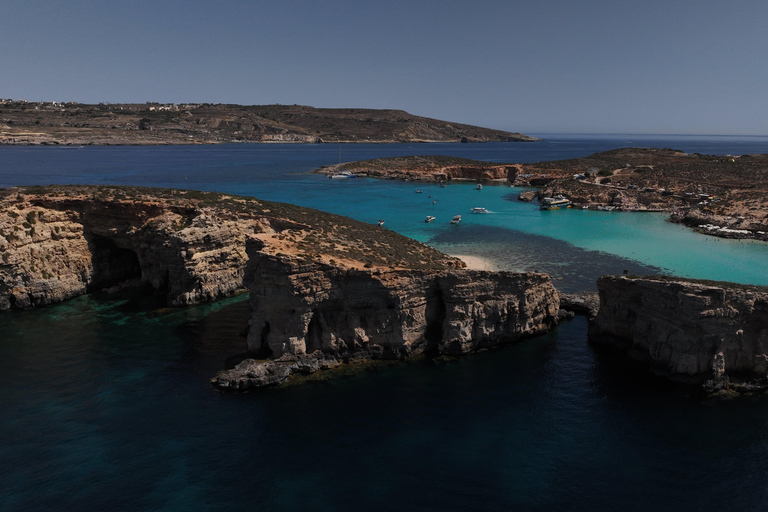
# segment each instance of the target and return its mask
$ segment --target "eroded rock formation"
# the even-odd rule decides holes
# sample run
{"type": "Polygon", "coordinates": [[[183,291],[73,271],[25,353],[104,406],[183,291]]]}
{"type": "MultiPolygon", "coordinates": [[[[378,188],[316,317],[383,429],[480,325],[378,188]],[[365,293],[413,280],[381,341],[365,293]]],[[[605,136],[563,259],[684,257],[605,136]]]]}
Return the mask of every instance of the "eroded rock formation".
{"type": "Polygon", "coordinates": [[[649,362],[653,368],[673,379],[701,384],[707,391],[728,390],[751,390],[768,388],[768,293],[764,289],[727,283],[714,283],[654,278],[603,277],[598,280],[600,309],[589,331],[590,340],[599,343],[608,343],[624,348],[631,357],[649,362]]]}
{"type": "Polygon", "coordinates": [[[236,214],[212,208],[173,207],[156,202],[104,199],[82,196],[62,197],[15,194],[4,198],[0,211],[0,310],[47,305],[97,289],[122,284],[136,285],[145,284],[166,293],[168,305],[187,305],[227,296],[242,288],[246,260],[245,239],[247,234],[271,228],[261,218],[239,218],[236,214]]]}
{"type": "Polygon", "coordinates": [[[241,389],[275,383],[293,373],[309,373],[316,367],[330,367],[342,360],[355,359],[402,359],[429,351],[449,355],[459,355],[509,342],[549,330],[556,324],[559,307],[559,296],[546,274],[451,270],[357,270],[263,253],[261,241],[254,240],[248,243],[250,286],[252,312],[248,342],[249,349],[273,360],[266,362],[246,360],[233,369],[221,373],[212,383],[220,388],[241,389]]]}
{"type": "Polygon", "coordinates": [[[168,306],[181,306],[217,299],[244,289],[244,277],[247,258],[245,243],[248,236],[259,235],[272,251],[319,261],[344,261],[350,267],[454,268],[464,266],[461,261],[391,231],[343,217],[285,204],[208,192],[128,187],[52,186],[0,190],[0,311],[48,305],[97,289],[144,284],[166,294],[168,306]]]}

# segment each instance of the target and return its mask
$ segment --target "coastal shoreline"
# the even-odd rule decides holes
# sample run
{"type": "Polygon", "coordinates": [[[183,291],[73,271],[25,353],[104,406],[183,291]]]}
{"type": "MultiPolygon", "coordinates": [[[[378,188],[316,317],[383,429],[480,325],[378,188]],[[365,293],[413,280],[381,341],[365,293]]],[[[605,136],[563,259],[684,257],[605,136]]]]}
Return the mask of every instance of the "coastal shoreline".
{"type": "Polygon", "coordinates": [[[500,270],[499,265],[489,259],[470,255],[448,254],[463,261],[467,266],[466,268],[470,270],[496,271],[500,270]]]}

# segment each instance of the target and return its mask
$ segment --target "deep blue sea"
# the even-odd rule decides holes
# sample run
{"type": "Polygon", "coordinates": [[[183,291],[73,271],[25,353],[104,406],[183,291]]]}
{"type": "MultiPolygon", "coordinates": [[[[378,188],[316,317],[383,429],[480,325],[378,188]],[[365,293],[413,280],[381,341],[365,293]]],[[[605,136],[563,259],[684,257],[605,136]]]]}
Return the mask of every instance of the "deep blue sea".
{"type": "MultiPolygon", "coordinates": [[[[768,397],[709,401],[690,389],[672,384],[618,355],[594,350],[586,341],[587,321],[582,317],[561,324],[555,332],[452,362],[423,361],[377,366],[343,376],[245,394],[215,392],[207,380],[245,347],[248,307],[244,296],[186,309],[163,309],[152,298],[94,294],[41,310],[0,314],[0,511],[10,510],[257,510],[261,511],[458,510],[676,510],[768,510],[768,397]]],[[[239,145],[168,147],[0,147],[0,186],[64,183],[123,184],[214,190],[309,206],[371,222],[384,218],[385,226],[450,253],[487,258],[499,269],[547,271],[562,291],[593,289],[596,277],[605,273],[663,273],[768,285],[768,244],[712,239],[665,221],[664,215],[582,211],[542,211],[515,199],[520,189],[494,184],[477,191],[473,184],[434,185],[366,179],[330,180],[307,171],[331,163],[395,155],[440,154],[499,162],[524,162],[577,157],[619,147],[650,146],[710,154],[768,153],[768,137],[588,136],[549,134],[543,142],[483,144],[239,145]],[[486,215],[470,215],[476,205],[492,211],[486,215]],[[465,219],[458,227],[447,223],[457,213],[465,219]],[[438,218],[429,225],[422,221],[427,214],[438,218]]]]}

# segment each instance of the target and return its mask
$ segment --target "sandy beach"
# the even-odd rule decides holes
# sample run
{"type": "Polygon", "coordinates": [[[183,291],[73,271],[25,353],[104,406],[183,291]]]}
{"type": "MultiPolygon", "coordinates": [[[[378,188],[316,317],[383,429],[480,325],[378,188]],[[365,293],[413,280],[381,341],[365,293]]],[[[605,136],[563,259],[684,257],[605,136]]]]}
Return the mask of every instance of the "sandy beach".
{"type": "Polygon", "coordinates": [[[451,256],[455,257],[460,259],[466,263],[468,269],[475,270],[482,270],[493,271],[500,270],[498,266],[490,260],[483,258],[475,256],[465,255],[460,255],[452,254],[451,256]]]}

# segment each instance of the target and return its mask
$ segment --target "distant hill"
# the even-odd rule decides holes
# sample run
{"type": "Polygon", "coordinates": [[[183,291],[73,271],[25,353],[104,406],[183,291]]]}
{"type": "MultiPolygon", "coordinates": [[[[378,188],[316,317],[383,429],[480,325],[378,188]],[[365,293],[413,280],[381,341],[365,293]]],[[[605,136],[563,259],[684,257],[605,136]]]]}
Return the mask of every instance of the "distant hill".
{"type": "Polygon", "coordinates": [[[456,142],[533,141],[538,139],[521,134],[415,116],[400,110],[352,109],[331,109],[294,105],[273,105],[251,106],[220,104],[89,104],[0,100],[0,144],[178,144],[244,142],[295,142],[302,143],[339,142],[456,142]]]}

